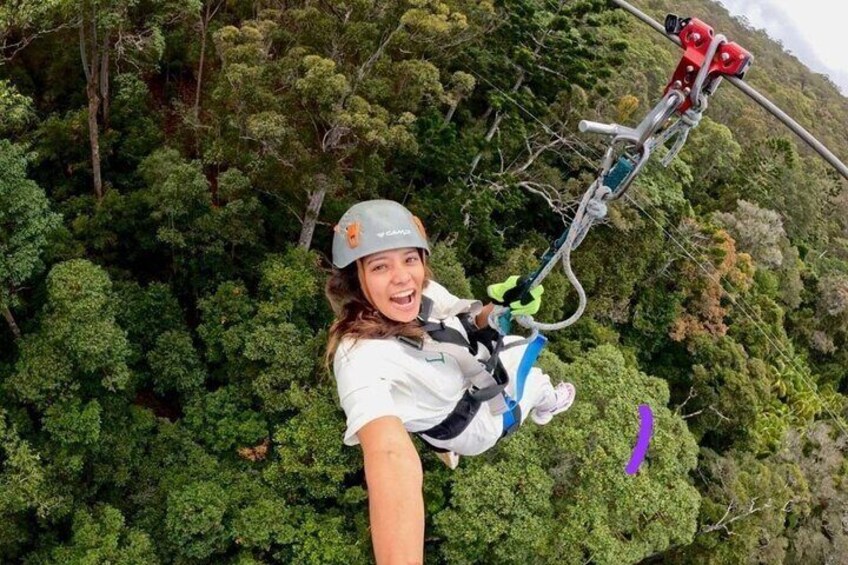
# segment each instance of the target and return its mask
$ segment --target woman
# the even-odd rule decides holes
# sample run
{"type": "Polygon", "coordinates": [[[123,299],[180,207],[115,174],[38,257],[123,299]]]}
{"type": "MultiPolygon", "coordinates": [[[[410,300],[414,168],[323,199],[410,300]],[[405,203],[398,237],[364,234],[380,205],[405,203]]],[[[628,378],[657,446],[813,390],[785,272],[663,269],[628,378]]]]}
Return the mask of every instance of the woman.
{"type": "MultiPolygon", "coordinates": [[[[492,447],[504,433],[504,418],[494,407],[503,396],[491,399],[460,419],[461,425],[448,435],[434,433],[444,421],[453,420],[472,388],[462,357],[441,352],[424,328],[440,325],[467,337],[477,328],[486,328],[493,305],[457,298],[432,279],[426,263],[430,251],[422,223],[403,206],[388,200],[371,200],[354,205],[343,215],[335,229],[333,248],[334,269],[325,291],[336,315],[329,337],[327,359],[332,359],[341,404],[348,418],[344,444],[362,446],[368,491],[372,538],[377,563],[423,563],[424,514],[421,461],[408,433],[418,433],[429,445],[448,453],[447,462],[454,467],[459,455],[476,455],[492,447]]],[[[568,409],[574,398],[574,386],[565,382],[553,387],[548,376],[534,367],[527,377],[520,404],[520,422],[530,415],[537,424],[546,424],[555,415],[568,409]]],[[[499,360],[508,375],[515,375],[524,347],[503,350],[499,360]]],[[[539,308],[542,287],[535,288],[527,304],[516,301],[508,304],[514,313],[534,314],[539,308]]],[[[488,288],[493,298],[501,299],[518,278],[512,276],[507,282],[488,288]]],[[[482,362],[490,354],[484,346],[475,352],[482,362]]],[[[514,395],[513,378],[506,390],[514,395]]]]}

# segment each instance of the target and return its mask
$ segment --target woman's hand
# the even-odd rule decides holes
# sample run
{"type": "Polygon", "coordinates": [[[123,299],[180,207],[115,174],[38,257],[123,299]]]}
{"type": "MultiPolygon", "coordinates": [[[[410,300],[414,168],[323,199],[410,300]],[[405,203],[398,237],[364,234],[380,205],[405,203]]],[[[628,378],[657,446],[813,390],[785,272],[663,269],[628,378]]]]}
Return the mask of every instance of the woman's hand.
{"type": "Polygon", "coordinates": [[[416,450],[400,419],[394,416],[385,416],[369,422],[357,432],[363,450],[365,472],[368,492],[372,543],[377,565],[414,564],[423,564],[424,527],[423,474],[421,462],[416,450]]]}

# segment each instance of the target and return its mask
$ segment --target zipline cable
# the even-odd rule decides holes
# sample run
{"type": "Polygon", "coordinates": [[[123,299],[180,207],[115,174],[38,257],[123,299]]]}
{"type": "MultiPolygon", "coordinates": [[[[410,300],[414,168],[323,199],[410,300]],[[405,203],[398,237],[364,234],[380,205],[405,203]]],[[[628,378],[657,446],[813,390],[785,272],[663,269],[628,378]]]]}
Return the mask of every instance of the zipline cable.
{"type": "MultiPolygon", "coordinates": [[[[779,120],[790,129],[839,172],[841,176],[848,180],[848,167],[818,140],[804,128],[782,110],[748,84],[733,76],[723,77],[779,120]]],[[[667,34],[665,28],[649,16],[624,0],[612,0],[614,4],[629,12],[679,46],[681,46],[680,39],[674,35],[667,34]]]]}

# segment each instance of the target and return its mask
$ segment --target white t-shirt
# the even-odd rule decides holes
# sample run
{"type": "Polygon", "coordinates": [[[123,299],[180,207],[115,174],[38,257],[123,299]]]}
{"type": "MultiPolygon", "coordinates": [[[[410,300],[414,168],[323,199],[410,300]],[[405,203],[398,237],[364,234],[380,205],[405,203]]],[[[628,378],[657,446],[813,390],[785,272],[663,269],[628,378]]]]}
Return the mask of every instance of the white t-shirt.
{"type": "MultiPolygon", "coordinates": [[[[359,440],[356,434],[368,422],[383,416],[397,416],[408,432],[421,432],[445,420],[469,386],[457,362],[449,355],[418,350],[395,339],[382,339],[343,339],[334,357],[334,373],[341,405],[347,416],[347,427],[343,442],[348,445],[357,445],[359,440]]],[[[428,440],[432,444],[468,455],[479,453],[493,446],[502,433],[502,416],[493,416],[484,404],[465,431],[456,438],[444,441],[428,440]]],[[[430,281],[424,292],[434,303],[431,319],[443,319],[445,324],[465,334],[464,328],[454,313],[465,311],[477,312],[483,306],[477,301],[461,300],[434,281],[430,281]]],[[[524,347],[516,347],[502,352],[501,361],[509,374],[513,376],[523,353],[524,347]]]]}

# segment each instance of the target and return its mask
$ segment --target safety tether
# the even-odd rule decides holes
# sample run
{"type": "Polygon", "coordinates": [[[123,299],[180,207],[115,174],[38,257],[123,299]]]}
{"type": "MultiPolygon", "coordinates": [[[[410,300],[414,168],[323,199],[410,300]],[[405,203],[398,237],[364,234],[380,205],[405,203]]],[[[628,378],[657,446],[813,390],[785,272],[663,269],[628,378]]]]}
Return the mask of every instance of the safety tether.
{"type": "Polygon", "coordinates": [[[571,252],[580,245],[591,227],[607,216],[607,203],[623,196],[657,148],[674,138],[674,144],[662,162],[666,167],[685,144],[690,130],[698,125],[712,95],[724,77],[742,78],[753,60],[750,53],[721,35],[714,34],[712,28],[696,18],[680,18],[671,14],[666,19],[666,32],[677,36],[685,51],[661,99],[634,129],[614,123],[607,124],[584,120],[579,123],[579,131],[610,136],[610,140],[596,178],[584,194],[569,227],[551,245],[540,260],[540,266],[532,273],[521,280],[514,294],[523,297],[541,283],[560,260],[569,281],[578,294],[578,307],[570,317],[555,323],[541,323],[526,315],[512,316],[507,307],[496,307],[489,318],[489,324],[507,334],[512,319],[533,332],[528,338],[505,345],[504,349],[534,342],[541,331],[556,331],[572,325],[582,316],[587,303],[586,294],[571,265],[571,252]]]}

